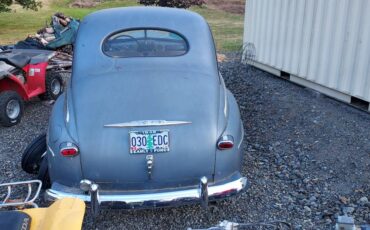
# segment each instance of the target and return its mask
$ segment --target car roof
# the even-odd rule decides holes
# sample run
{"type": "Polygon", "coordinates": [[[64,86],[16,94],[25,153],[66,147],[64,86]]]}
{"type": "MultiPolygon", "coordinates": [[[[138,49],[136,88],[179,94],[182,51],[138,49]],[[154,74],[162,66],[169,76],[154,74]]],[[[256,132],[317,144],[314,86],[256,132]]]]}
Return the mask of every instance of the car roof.
{"type": "Polygon", "coordinates": [[[127,68],[133,67],[139,64],[143,67],[157,66],[159,67],[170,66],[175,69],[187,69],[191,67],[193,71],[199,71],[211,73],[218,73],[214,43],[213,38],[208,25],[204,18],[198,14],[187,10],[161,7],[125,7],[121,8],[114,8],[97,11],[85,17],[80,26],[74,48],[74,52],[73,75],[83,75],[89,72],[93,73],[119,70],[123,65],[127,68]],[[105,38],[114,33],[119,31],[138,28],[155,28],[168,30],[176,32],[185,37],[189,45],[189,51],[185,55],[177,57],[148,57],[126,58],[115,58],[109,57],[102,52],[102,44],[105,38]]]}

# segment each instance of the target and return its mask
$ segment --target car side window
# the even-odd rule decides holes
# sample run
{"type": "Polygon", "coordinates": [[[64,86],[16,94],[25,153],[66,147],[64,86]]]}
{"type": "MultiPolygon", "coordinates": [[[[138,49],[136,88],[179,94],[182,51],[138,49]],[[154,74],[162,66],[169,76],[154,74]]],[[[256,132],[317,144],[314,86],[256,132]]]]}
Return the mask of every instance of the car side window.
{"type": "Polygon", "coordinates": [[[102,48],[103,51],[107,56],[119,58],[136,57],[165,57],[178,56],[186,54],[188,50],[188,44],[185,38],[181,35],[171,31],[156,29],[136,29],[134,30],[127,30],[115,33],[106,38],[103,43],[102,48]]]}

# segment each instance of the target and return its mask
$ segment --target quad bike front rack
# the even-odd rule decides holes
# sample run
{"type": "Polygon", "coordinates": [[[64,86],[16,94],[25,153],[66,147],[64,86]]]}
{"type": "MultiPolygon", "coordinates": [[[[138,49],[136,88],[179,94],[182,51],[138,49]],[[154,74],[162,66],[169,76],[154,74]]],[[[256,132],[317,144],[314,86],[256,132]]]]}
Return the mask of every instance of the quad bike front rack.
{"type": "Polygon", "coordinates": [[[13,182],[0,184],[0,189],[4,188],[5,187],[7,191],[7,195],[5,197],[1,202],[0,200],[0,208],[9,207],[20,207],[31,206],[38,209],[38,205],[34,202],[38,197],[41,190],[42,184],[43,183],[39,180],[27,180],[29,181],[13,182]],[[22,198],[12,200],[11,198],[16,188],[20,189],[23,187],[27,187],[28,192],[26,196],[23,200],[22,198]]]}

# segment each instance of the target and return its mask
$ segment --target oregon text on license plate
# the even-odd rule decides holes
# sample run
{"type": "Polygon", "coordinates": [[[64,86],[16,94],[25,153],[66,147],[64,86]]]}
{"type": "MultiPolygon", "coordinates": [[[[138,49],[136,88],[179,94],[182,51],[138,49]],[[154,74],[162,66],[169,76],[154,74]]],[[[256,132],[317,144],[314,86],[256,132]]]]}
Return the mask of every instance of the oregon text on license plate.
{"type": "Polygon", "coordinates": [[[169,150],[169,131],[167,130],[152,130],[148,131],[135,131],[129,132],[130,149],[130,153],[134,154],[139,153],[149,153],[168,152],[169,150]]]}

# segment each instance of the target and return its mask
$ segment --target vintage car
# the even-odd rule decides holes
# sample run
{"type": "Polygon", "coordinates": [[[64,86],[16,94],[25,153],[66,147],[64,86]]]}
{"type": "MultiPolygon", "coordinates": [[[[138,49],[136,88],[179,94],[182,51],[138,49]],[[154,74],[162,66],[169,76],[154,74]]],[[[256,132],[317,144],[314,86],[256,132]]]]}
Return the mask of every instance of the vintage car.
{"type": "Polygon", "coordinates": [[[47,138],[47,157],[42,164],[46,164],[51,186],[46,192],[47,199],[52,200],[67,197],[79,198],[91,204],[93,210],[98,210],[99,206],[111,205],[123,208],[142,208],[171,206],[192,203],[206,204],[210,201],[226,198],[244,191],[247,186],[247,179],[241,175],[244,132],[237,103],[233,95],[226,88],[223,79],[218,70],[214,41],[208,24],[200,15],[185,10],[165,8],[134,7],[102,10],[89,15],[81,22],[75,45],[73,64],[72,77],[64,96],[59,97],[55,104],[51,115],[47,138]]]}

